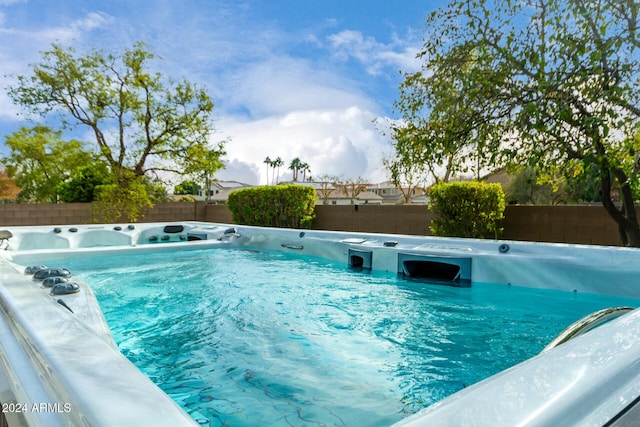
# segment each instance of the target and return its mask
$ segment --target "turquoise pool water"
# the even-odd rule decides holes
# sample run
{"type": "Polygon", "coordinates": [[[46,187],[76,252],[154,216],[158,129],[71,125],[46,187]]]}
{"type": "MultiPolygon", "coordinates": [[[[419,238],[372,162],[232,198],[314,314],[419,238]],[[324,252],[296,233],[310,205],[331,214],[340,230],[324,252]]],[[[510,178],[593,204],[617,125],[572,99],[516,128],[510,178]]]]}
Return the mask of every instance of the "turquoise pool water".
{"type": "Polygon", "coordinates": [[[570,323],[595,310],[616,305],[638,306],[638,300],[490,284],[476,284],[466,289],[399,280],[395,274],[358,272],[347,269],[343,264],[285,253],[229,249],[204,250],[68,260],[64,266],[93,287],[120,350],[202,425],[262,426],[267,425],[387,426],[455,392],[534,355],[570,323]]]}

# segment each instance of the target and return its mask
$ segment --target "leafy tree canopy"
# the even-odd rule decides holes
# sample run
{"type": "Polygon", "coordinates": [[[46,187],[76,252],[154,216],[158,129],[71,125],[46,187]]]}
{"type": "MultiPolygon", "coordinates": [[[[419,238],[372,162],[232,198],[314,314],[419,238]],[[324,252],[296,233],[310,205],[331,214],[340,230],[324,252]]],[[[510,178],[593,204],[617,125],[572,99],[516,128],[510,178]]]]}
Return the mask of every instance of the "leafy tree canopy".
{"type": "MultiPolygon", "coordinates": [[[[470,157],[477,170],[486,165],[515,165],[535,167],[541,175],[578,177],[596,168],[602,202],[609,215],[618,223],[623,243],[640,247],[640,229],[634,207],[634,194],[640,170],[640,83],[640,42],[637,33],[640,4],[633,0],[536,0],[529,2],[489,0],[456,0],[428,16],[424,48],[419,57],[424,61],[422,70],[405,76],[396,106],[403,116],[394,131],[396,150],[407,152],[427,165],[446,165],[450,159],[470,157]],[[619,189],[619,206],[616,201],[615,189],[619,189]]],[[[464,161],[454,161],[446,170],[466,167],[464,161]]]]}
{"type": "Polygon", "coordinates": [[[191,180],[182,181],[182,182],[174,187],[174,194],[179,195],[198,195],[201,188],[198,184],[191,180]]]}
{"type": "Polygon", "coordinates": [[[192,160],[189,165],[185,168],[185,174],[193,177],[204,184],[203,186],[206,190],[206,200],[209,201],[210,195],[209,191],[213,177],[215,171],[224,167],[224,165],[220,159],[220,152],[200,145],[201,146],[192,146],[188,148],[192,151],[192,160]]]}
{"type": "Polygon", "coordinates": [[[149,198],[152,203],[165,202],[169,201],[168,191],[164,183],[159,180],[147,179],[144,181],[146,189],[146,193],[148,194],[149,198]]]}
{"type": "MultiPolygon", "coordinates": [[[[139,42],[119,55],[95,50],[85,55],[77,54],[73,48],[67,48],[54,44],[51,50],[44,52],[41,62],[33,66],[33,74],[18,76],[18,83],[9,89],[9,94],[15,103],[25,108],[28,112],[43,116],[55,115],[65,127],[84,126],[92,131],[101,157],[108,165],[114,182],[121,187],[139,188],[142,183],[139,178],[166,171],[180,174],[198,169],[205,162],[210,173],[223,166],[221,162],[214,164],[205,158],[212,153],[218,160],[224,153],[222,142],[209,146],[213,128],[211,117],[214,105],[207,92],[187,80],[177,81],[164,78],[161,74],[150,70],[155,55],[149,51],[144,43],[139,42]]],[[[119,196],[127,196],[131,191],[126,191],[119,196]]]]}
{"type": "Polygon", "coordinates": [[[110,176],[106,163],[100,160],[96,160],[78,168],[72,172],[68,179],[58,184],[57,191],[61,202],[72,203],[93,202],[97,199],[96,188],[99,186],[109,182],[110,176]]]}
{"type": "Polygon", "coordinates": [[[56,203],[58,199],[58,185],[74,174],[77,170],[90,162],[92,158],[92,154],[85,150],[84,142],[76,140],[65,141],[61,139],[61,132],[42,126],[38,126],[31,128],[23,128],[5,138],[5,144],[10,150],[9,155],[2,160],[9,176],[15,178],[16,185],[21,188],[17,201],[24,202],[41,202],[56,203]]]}

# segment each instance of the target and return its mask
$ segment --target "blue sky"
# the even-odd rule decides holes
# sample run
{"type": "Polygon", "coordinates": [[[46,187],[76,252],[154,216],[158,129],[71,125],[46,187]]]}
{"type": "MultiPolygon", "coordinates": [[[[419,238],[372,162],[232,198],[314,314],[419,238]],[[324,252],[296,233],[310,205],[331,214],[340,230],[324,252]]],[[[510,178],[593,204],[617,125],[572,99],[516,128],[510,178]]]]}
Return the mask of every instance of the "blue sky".
{"type": "MultiPolygon", "coordinates": [[[[9,101],[5,88],[19,74],[29,74],[29,68],[54,42],[75,47],[79,51],[97,48],[117,52],[129,47],[136,41],[143,41],[162,58],[158,70],[169,76],[187,79],[206,87],[215,103],[216,139],[227,139],[227,169],[216,174],[219,179],[233,179],[255,184],[266,182],[265,156],[280,157],[287,163],[296,156],[309,163],[314,176],[328,174],[379,182],[387,178],[381,159],[391,152],[389,141],[377,130],[372,120],[393,117],[392,106],[401,79],[399,71],[416,71],[420,65],[415,56],[422,44],[424,17],[435,8],[444,5],[444,1],[403,0],[184,0],[179,2],[170,0],[0,0],[0,73],[3,85],[0,95],[0,136],[10,134],[23,125],[19,109],[9,101]]],[[[281,180],[290,179],[287,168],[281,168],[281,180]]]]}

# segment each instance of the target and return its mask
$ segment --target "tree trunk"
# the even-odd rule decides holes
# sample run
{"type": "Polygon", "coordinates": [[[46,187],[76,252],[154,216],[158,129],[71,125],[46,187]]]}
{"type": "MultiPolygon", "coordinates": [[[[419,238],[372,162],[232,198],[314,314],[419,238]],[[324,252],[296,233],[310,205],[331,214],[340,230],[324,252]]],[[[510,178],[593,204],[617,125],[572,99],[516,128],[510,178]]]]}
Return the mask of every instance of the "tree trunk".
{"type": "Polygon", "coordinates": [[[640,247],[640,227],[635,209],[635,205],[632,192],[625,173],[619,169],[615,169],[611,171],[620,185],[620,195],[622,204],[619,209],[612,200],[611,187],[611,175],[608,169],[604,168],[601,172],[601,200],[605,209],[612,218],[617,224],[622,245],[633,247],[640,247]]]}

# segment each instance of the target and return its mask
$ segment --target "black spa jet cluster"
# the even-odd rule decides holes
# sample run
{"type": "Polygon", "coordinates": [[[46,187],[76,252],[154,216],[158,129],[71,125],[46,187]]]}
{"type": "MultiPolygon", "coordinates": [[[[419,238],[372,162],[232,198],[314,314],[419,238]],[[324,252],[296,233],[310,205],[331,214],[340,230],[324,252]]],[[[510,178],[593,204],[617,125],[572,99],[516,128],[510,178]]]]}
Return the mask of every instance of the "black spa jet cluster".
{"type": "Polygon", "coordinates": [[[42,266],[29,266],[25,268],[25,274],[32,275],[34,280],[42,281],[42,287],[49,288],[52,295],[64,295],[76,293],[80,291],[80,286],[76,283],[70,281],[71,274],[70,271],[64,268],[49,268],[42,266]]]}

